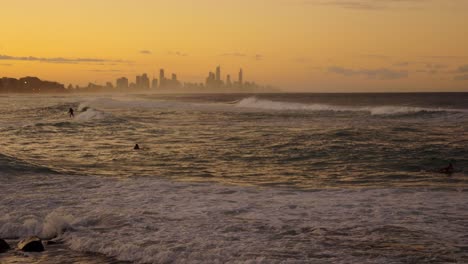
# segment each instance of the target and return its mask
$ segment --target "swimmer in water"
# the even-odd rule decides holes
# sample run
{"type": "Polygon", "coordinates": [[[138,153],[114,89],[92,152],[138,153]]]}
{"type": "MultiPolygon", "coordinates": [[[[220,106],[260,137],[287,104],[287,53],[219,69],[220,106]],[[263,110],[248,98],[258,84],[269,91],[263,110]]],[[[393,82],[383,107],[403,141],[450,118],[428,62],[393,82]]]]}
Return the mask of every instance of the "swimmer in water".
{"type": "Polygon", "coordinates": [[[137,143],[134,147],[134,150],[139,150],[140,148],[138,144],[137,143]]]}
{"type": "Polygon", "coordinates": [[[450,162],[448,166],[439,170],[440,174],[441,173],[451,174],[454,173],[454,168],[452,163],[450,162]]]}
{"type": "Polygon", "coordinates": [[[70,118],[74,118],[74,110],[71,108],[70,107],[68,112],[70,117],[70,118]]]}

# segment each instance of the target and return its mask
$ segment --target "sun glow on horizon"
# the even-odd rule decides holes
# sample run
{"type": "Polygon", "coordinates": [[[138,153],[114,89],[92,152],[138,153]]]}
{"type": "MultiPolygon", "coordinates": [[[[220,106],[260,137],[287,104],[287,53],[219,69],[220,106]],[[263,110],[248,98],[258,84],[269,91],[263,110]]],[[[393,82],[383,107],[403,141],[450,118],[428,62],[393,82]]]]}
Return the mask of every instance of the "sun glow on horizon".
{"type": "Polygon", "coordinates": [[[204,82],[208,72],[221,64],[224,74],[236,75],[240,68],[244,69],[246,80],[277,86],[286,91],[304,91],[315,92],[338,91],[346,92],[359,91],[468,91],[468,0],[390,1],[350,0],[346,1],[310,0],[273,0],[239,1],[191,0],[133,1],[127,0],[77,1],[43,0],[8,1],[2,5],[0,51],[0,77],[38,76],[43,79],[82,85],[92,82],[103,84],[123,76],[133,80],[135,76],[146,72],[149,76],[157,76],[160,68],[176,73],[181,80],[191,82],[204,82]]]}

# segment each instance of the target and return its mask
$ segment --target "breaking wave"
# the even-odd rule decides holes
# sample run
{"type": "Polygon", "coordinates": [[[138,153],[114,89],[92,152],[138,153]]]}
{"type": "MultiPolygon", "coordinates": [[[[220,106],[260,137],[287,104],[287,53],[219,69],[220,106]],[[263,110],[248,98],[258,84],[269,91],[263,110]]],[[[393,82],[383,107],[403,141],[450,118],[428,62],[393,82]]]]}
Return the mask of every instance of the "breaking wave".
{"type": "Polygon", "coordinates": [[[78,177],[73,180],[77,183],[72,185],[69,179],[53,177],[33,182],[18,181],[8,183],[4,188],[5,192],[20,189],[25,194],[20,197],[1,196],[0,201],[9,207],[0,208],[0,237],[14,239],[36,234],[47,240],[55,236],[74,251],[101,253],[120,260],[138,263],[219,263],[223,262],[242,263],[279,263],[330,262],[380,263],[397,262],[415,254],[408,233],[414,234],[425,247],[418,252],[423,258],[434,257],[433,252],[449,252],[455,259],[462,259],[467,254],[445,245],[447,241],[462,246],[464,239],[462,234],[468,230],[463,223],[464,216],[460,215],[452,222],[445,221],[445,214],[457,216],[460,210],[465,204],[466,192],[434,192],[384,189],[378,190],[334,190],[310,192],[201,184],[192,184],[140,179],[129,182],[78,177]],[[387,244],[389,236],[402,246],[388,251],[381,251],[387,244]],[[353,255],[354,250],[359,250],[366,255],[353,255]],[[42,190],[55,195],[38,195],[42,190]],[[380,254],[380,259],[370,258],[380,254]],[[328,242],[331,236],[333,243],[328,242]]]}
{"type": "Polygon", "coordinates": [[[344,112],[364,112],[373,115],[400,115],[420,113],[445,113],[449,112],[454,113],[467,113],[467,110],[459,109],[429,108],[406,106],[366,106],[358,107],[322,104],[309,104],[290,102],[274,101],[255,98],[257,97],[249,97],[239,101],[235,104],[237,107],[244,108],[258,109],[282,111],[321,111],[344,112]]]}
{"type": "Polygon", "coordinates": [[[88,103],[83,103],[78,106],[78,112],[79,112],[75,117],[76,120],[81,121],[87,121],[99,119],[103,119],[110,116],[110,114],[104,112],[99,110],[97,110],[89,106],[88,103]]]}
{"type": "Polygon", "coordinates": [[[41,166],[33,163],[24,161],[20,159],[3,154],[0,154],[0,174],[7,173],[14,173],[12,174],[19,173],[55,173],[55,171],[46,167],[41,166]]]}

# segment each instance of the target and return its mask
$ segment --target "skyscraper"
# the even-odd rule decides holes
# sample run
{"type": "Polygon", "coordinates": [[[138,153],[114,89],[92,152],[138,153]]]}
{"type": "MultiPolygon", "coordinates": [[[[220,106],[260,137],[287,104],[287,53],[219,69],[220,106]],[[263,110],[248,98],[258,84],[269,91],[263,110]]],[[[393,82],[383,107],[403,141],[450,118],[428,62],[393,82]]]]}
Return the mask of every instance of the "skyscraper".
{"type": "Polygon", "coordinates": [[[238,77],[238,81],[240,86],[244,85],[243,84],[243,71],[244,70],[240,69],[238,77]]]}
{"type": "Polygon", "coordinates": [[[161,88],[165,86],[165,78],[164,69],[160,69],[159,80],[159,84],[161,88]]]}
{"type": "Polygon", "coordinates": [[[221,79],[221,69],[219,65],[216,69],[216,80],[218,83],[221,79]]]}
{"type": "Polygon", "coordinates": [[[124,90],[128,88],[129,84],[128,79],[125,77],[123,77],[116,80],[116,86],[118,89],[122,89],[124,90]]]}
{"type": "Polygon", "coordinates": [[[227,87],[231,87],[232,86],[231,77],[228,73],[226,80],[226,83],[227,87]]]}
{"type": "Polygon", "coordinates": [[[152,84],[152,89],[157,89],[158,85],[158,79],[154,78],[153,77],[152,84]]]}
{"type": "Polygon", "coordinates": [[[206,87],[209,88],[214,88],[216,86],[215,73],[211,72],[209,72],[209,74],[207,78],[206,79],[206,87]]]}
{"type": "Polygon", "coordinates": [[[143,89],[149,89],[150,87],[150,83],[149,78],[145,72],[140,78],[140,88],[143,89]]]}
{"type": "Polygon", "coordinates": [[[141,76],[137,75],[136,78],[136,83],[135,81],[136,85],[136,88],[139,89],[141,88],[141,76]]]}

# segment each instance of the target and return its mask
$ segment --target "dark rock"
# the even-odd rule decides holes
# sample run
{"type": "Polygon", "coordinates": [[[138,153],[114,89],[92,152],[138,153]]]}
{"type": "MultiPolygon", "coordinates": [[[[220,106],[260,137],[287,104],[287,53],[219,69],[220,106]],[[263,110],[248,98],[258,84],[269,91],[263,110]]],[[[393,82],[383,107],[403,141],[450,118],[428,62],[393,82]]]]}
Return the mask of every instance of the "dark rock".
{"type": "Polygon", "coordinates": [[[40,252],[44,251],[44,247],[40,238],[36,236],[34,236],[21,240],[18,244],[18,249],[27,252],[40,252]]]}
{"type": "Polygon", "coordinates": [[[4,240],[2,239],[0,239],[0,253],[3,253],[9,250],[10,248],[9,244],[4,240]]]}

